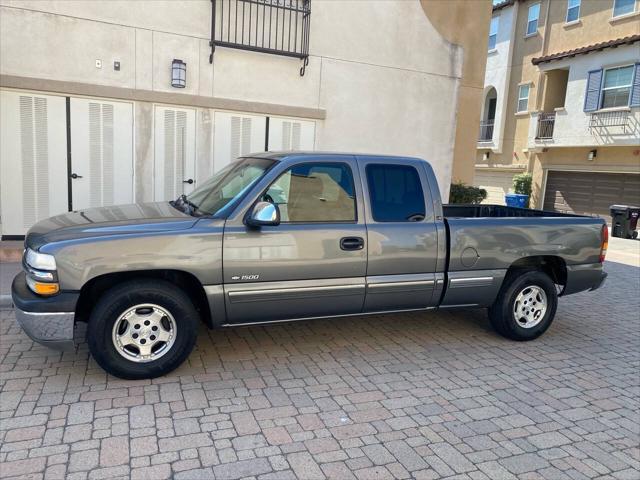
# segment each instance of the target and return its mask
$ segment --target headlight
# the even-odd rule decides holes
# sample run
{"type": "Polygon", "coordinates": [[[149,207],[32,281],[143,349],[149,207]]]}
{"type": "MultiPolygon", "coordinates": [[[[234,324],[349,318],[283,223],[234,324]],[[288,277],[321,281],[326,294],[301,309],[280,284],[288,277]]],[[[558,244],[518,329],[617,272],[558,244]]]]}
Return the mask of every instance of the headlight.
{"type": "Polygon", "coordinates": [[[26,271],[26,281],[28,286],[34,293],[45,296],[53,295],[59,292],[59,284],[57,283],[56,266],[55,258],[51,255],[37,252],[31,249],[27,249],[25,253],[24,264],[24,268],[26,271]]]}
{"type": "Polygon", "coordinates": [[[31,249],[27,249],[26,252],[26,258],[25,258],[27,265],[35,269],[41,270],[56,271],[56,264],[54,256],[37,252],[31,249]]]}

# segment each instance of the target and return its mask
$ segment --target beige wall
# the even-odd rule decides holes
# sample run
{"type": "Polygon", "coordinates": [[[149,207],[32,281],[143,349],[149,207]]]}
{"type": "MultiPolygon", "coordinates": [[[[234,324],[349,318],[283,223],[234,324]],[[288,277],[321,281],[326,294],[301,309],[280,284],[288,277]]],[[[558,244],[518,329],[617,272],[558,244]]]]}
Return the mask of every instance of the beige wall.
{"type": "Polygon", "coordinates": [[[450,41],[463,47],[463,61],[462,74],[456,108],[457,114],[452,181],[473,182],[476,146],[481,110],[486,62],[489,25],[491,17],[491,0],[420,0],[428,17],[441,34],[450,41]]]}
{"type": "MultiPolygon", "coordinates": [[[[299,76],[299,60],[254,52],[217,48],[213,65],[208,63],[211,7],[210,0],[193,0],[187,3],[158,0],[68,1],[0,0],[0,78],[2,86],[134,101],[136,114],[135,135],[138,140],[152,137],[149,113],[152,102],[198,107],[208,114],[213,108],[316,119],[316,149],[413,155],[428,159],[434,166],[443,194],[447,196],[454,157],[459,160],[454,177],[472,179],[477,126],[480,113],[479,100],[483,81],[489,18],[491,14],[491,0],[334,1],[314,0],[311,22],[310,61],[303,78],[299,76]],[[181,91],[170,86],[170,67],[173,57],[187,62],[187,87],[181,91]],[[102,69],[95,68],[95,59],[102,59],[102,69]],[[120,71],[114,71],[113,61],[120,61],[120,71]]],[[[203,164],[210,155],[210,124],[198,122],[198,161],[203,164]]],[[[153,156],[144,140],[136,146],[136,170],[148,173],[153,156]]]]}

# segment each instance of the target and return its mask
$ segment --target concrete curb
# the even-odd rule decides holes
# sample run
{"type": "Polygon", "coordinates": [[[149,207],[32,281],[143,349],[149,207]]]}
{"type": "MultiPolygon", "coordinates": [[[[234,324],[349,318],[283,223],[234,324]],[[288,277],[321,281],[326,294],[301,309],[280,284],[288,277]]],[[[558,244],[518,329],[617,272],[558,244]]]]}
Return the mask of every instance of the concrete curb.
{"type": "Polygon", "coordinates": [[[0,308],[5,309],[10,308],[12,305],[12,300],[11,295],[0,295],[0,308]]]}

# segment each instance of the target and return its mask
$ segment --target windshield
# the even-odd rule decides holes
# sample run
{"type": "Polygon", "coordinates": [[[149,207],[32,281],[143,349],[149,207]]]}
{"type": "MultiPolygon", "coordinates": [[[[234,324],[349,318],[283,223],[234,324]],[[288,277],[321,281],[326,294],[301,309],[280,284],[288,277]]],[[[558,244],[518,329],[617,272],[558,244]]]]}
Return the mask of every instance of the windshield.
{"type": "Polygon", "coordinates": [[[203,215],[222,216],[240,200],[243,196],[269,169],[275,162],[269,159],[261,158],[241,158],[224,168],[191,193],[175,201],[187,205],[192,209],[194,214],[203,215]]]}

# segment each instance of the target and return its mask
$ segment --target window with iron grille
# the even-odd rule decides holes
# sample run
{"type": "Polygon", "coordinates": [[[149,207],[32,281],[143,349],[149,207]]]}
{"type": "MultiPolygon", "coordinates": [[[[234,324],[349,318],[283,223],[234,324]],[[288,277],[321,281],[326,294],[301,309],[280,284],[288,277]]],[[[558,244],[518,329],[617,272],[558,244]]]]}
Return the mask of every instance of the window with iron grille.
{"type": "Polygon", "coordinates": [[[210,63],[213,63],[213,57],[216,46],[246,50],[297,58],[303,62],[299,75],[304,75],[309,55],[310,5],[312,0],[212,0],[211,47],[210,63]]]}
{"type": "Polygon", "coordinates": [[[604,73],[604,79],[602,87],[601,102],[601,108],[611,108],[624,106],[628,106],[632,85],[634,65],[606,69],[604,73]]]}

